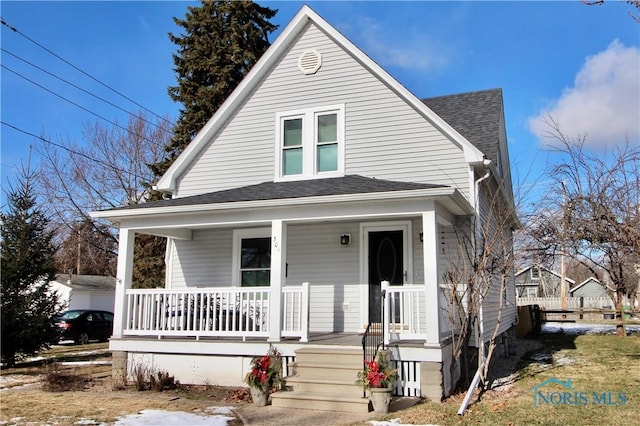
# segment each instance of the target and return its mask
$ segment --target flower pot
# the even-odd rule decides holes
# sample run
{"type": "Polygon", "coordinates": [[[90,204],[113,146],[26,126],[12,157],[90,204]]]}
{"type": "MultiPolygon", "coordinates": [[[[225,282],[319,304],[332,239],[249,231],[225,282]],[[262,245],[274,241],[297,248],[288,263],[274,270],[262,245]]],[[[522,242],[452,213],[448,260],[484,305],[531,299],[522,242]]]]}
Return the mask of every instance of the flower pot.
{"type": "Polygon", "coordinates": [[[369,397],[373,407],[373,412],[381,414],[387,414],[389,411],[389,407],[391,402],[391,398],[392,388],[369,388],[370,396],[369,397]]]}
{"type": "Polygon", "coordinates": [[[269,392],[269,388],[264,388],[250,387],[250,391],[252,398],[253,403],[258,406],[266,406],[268,401],[269,392]]]}

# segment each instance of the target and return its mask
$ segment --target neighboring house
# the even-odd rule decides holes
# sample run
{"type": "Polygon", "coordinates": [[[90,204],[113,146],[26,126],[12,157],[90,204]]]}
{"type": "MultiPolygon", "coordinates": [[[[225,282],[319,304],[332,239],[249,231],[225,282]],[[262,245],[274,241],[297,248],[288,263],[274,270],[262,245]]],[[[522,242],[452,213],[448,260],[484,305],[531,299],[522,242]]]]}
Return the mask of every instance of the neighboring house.
{"type": "MultiPolygon", "coordinates": [[[[561,274],[539,265],[531,265],[515,273],[515,283],[518,297],[561,297],[561,274]]],[[[565,276],[565,295],[569,297],[569,289],[576,284],[574,280],[565,276]]]]}
{"type": "MultiPolygon", "coordinates": [[[[308,7],[303,7],[247,76],[157,183],[158,190],[172,195],[168,200],[92,213],[118,223],[120,229],[114,333],[109,346],[119,360],[166,370],[182,382],[241,386],[252,356],[265,354],[272,343],[290,360],[312,349],[324,353],[327,375],[355,392],[358,407],[362,407],[362,391],[355,385],[356,373],[341,371],[339,352],[355,352],[356,369],[362,368],[362,334],[369,324],[385,324],[384,340],[391,344],[393,361],[402,372],[395,392],[440,399],[451,393],[451,335],[443,275],[460,250],[457,235],[475,219],[482,223],[496,219],[487,213],[492,200],[500,200],[502,211],[514,211],[501,89],[420,100],[308,7]],[[134,237],[137,232],[168,237],[166,289],[131,289],[134,237]]],[[[511,279],[504,293],[495,288],[486,296],[483,310],[484,330],[507,332],[516,321],[515,288],[511,279]],[[507,306],[498,322],[500,299],[507,306]]],[[[318,408],[347,409],[336,386],[331,389],[333,400],[318,408]]],[[[311,393],[320,392],[321,383],[313,384],[311,393]]],[[[288,406],[280,397],[273,405],[288,406]]],[[[511,237],[511,228],[502,231],[511,237]]]]}
{"type": "Polygon", "coordinates": [[[610,288],[607,289],[599,280],[594,277],[590,277],[574,287],[572,287],[569,291],[570,296],[578,298],[581,297],[610,297],[607,291],[615,293],[615,290],[610,288]]]}
{"type": "Polygon", "coordinates": [[[65,304],[67,309],[88,309],[103,310],[113,312],[114,308],[115,292],[115,277],[110,277],[91,275],[80,275],[58,274],[53,281],[50,282],[51,289],[57,292],[59,296],[59,300],[65,304]]]}

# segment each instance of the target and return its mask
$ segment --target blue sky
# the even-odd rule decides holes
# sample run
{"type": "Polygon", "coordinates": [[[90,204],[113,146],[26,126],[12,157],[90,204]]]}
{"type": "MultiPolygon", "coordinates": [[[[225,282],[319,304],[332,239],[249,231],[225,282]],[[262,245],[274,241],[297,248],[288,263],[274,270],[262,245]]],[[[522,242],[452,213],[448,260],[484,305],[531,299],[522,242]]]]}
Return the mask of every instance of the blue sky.
{"type": "MultiPolygon", "coordinates": [[[[640,139],[640,27],[628,14],[631,9],[623,2],[607,1],[604,6],[586,6],[577,0],[568,2],[313,2],[308,4],[419,98],[502,87],[514,184],[542,188],[546,178],[540,176],[547,161],[554,161],[554,155],[545,150],[539,137],[545,130],[540,120],[548,112],[558,119],[562,128],[571,135],[587,132],[593,146],[629,138],[637,144],[640,139]]],[[[184,16],[191,2],[63,2],[1,1],[1,18],[25,35],[155,113],[177,118],[179,105],[170,100],[166,88],[176,83],[172,60],[175,49],[166,34],[180,31],[171,18],[184,16]]],[[[126,121],[125,113],[50,77],[11,55],[16,55],[132,112],[139,108],[68,66],[25,38],[2,25],[1,118],[3,122],[54,141],[68,140],[81,142],[83,124],[100,119],[16,75],[23,76],[110,120],[126,121]]],[[[5,191],[21,164],[26,164],[33,138],[2,124],[1,143],[2,187],[5,191]]],[[[258,2],[279,10],[273,21],[283,29],[303,2],[258,2]]],[[[31,164],[38,164],[38,156],[34,153],[31,164]]]]}

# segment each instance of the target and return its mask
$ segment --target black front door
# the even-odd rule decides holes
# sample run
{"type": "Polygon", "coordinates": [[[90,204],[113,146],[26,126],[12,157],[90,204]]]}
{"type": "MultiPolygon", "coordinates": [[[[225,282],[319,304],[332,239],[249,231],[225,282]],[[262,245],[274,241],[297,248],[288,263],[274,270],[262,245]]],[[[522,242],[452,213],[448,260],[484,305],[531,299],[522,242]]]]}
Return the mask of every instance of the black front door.
{"type": "Polygon", "coordinates": [[[404,280],[403,237],[403,231],[398,230],[396,231],[383,231],[369,232],[369,242],[368,246],[369,260],[369,322],[381,322],[381,281],[388,281],[393,285],[402,285],[404,280]]]}

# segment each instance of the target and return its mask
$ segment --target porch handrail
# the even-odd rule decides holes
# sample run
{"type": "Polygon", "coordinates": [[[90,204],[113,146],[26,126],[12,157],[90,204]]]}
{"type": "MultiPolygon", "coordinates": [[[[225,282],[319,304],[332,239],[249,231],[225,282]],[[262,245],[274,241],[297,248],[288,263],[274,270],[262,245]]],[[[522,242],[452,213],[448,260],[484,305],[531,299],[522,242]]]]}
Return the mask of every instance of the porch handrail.
{"type": "MultiPolygon", "coordinates": [[[[385,334],[385,323],[387,323],[387,319],[385,299],[386,296],[385,283],[383,281],[382,286],[380,302],[380,322],[369,322],[364,333],[362,338],[363,358],[363,371],[366,371],[367,367],[366,362],[375,360],[380,349],[384,350],[385,346],[385,342],[384,338],[385,334]]],[[[366,397],[366,390],[363,394],[363,397],[366,397]]]]}

